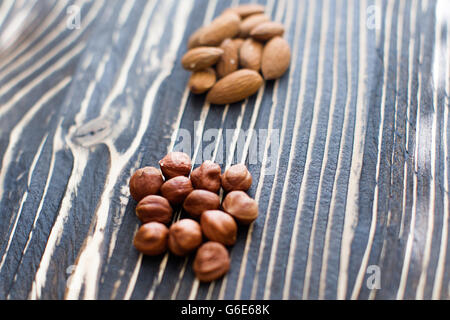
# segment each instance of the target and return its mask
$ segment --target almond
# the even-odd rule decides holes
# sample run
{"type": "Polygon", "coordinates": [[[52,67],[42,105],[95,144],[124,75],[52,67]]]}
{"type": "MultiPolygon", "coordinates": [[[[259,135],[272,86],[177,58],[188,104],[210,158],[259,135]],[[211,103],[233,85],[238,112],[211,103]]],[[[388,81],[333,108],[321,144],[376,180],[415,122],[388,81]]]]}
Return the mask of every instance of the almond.
{"type": "Polygon", "coordinates": [[[236,7],[230,8],[225,11],[232,11],[238,14],[241,18],[245,18],[249,16],[254,14],[263,13],[265,8],[261,5],[255,4],[245,4],[236,7]]]}
{"type": "Polygon", "coordinates": [[[239,29],[241,21],[240,17],[235,13],[230,11],[221,15],[217,18],[208,26],[200,33],[198,41],[200,45],[205,46],[218,46],[227,38],[233,38],[239,33],[239,29]]]}
{"type": "Polygon", "coordinates": [[[209,68],[207,69],[206,69],[194,72],[191,76],[188,84],[191,91],[195,94],[201,94],[207,91],[214,86],[214,85],[216,81],[216,74],[214,70],[215,69],[209,68]]]}
{"type": "Polygon", "coordinates": [[[257,40],[263,41],[267,41],[276,36],[281,36],[283,35],[285,30],[283,25],[281,23],[275,22],[265,22],[258,25],[250,31],[250,36],[253,38],[257,40]]]}
{"type": "Polygon", "coordinates": [[[256,93],[263,83],[263,80],[259,73],[255,71],[247,69],[242,69],[230,74],[217,82],[209,92],[206,98],[207,101],[213,104],[231,104],[243,100],[256,93]]]}
{"type": "Polygon", "coordinates": [[[274,37],[268,42],[264,48],[263,52],[262,61],[262,72],[266,80],[271,80],[280,78],[287,70],[289,67],[291,55],[290,48],[288,42],[284,39],[280,37],[274,37]]]}
{"type": "Polygon", "coordinates": [[[240,65],[244,68],[251,69],[257,71],[259,71],[261,67],[261,63],[263,50],[263,45],[259,42],[252,39],[248,39],[244,41],[244,42],[240,50],[240,65]]]}
{"type": "Polygon", "coordinates": [[[198,47],[190,50],[183,56],[182,60],[182,64],[184,68],[188,70],[195,71],[201,70],[209,67],[215,64],[223,54],[223,50],[219,48],[209,47],[198,47]]]}
{"type": "Polygon", "coordinates": [[[242,38],[247,38],[249,35],[252,29],[254,29],[254,28],[262,23],[270,21],[270,19],[267,15],[263,14],[256,14],[250,16],[243,20],[240,26],[240,30],[239,35],[242,38]]]}
{"type": "Polygon", "coordinates": [[[221,78],[237,70],[239,63],[239,44],[231,39],[225,39],[222,43],[220,47],[224,52],[219,61],[217,65],[217,73],[220,79],[221,78]]]}
{"type": "Polygon", "coordinates": [[[190,37],[188,41],[188,49],[191,49],[200,46],[200,44],[199,40],[201,36],[205,30],[205,27],[200,27],[202,28],[197,29],[190,37]]]}

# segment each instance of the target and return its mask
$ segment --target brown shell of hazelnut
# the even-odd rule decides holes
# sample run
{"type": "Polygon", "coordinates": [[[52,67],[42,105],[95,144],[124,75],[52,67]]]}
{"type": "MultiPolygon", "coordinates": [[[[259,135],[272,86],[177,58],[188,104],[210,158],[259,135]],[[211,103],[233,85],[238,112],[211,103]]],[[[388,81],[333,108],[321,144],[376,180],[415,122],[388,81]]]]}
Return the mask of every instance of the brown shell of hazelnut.
{"type": "Polygon", "coordinates": [[[153,195],[159,193],[160,188],[164,181],[160,171],[156,168],[152,167],[144,167],[136,171],[131,178],[129,183],[130,193],[133,198],[138,202],[148,195],[153,195]]]}
{"type": "Polygon", "coordinates": [[[232,166],[221,176],[221,181],[223,189],[228,192],[233,191],[246,191],[251,188],[252,182],[252,177],[246,166],[242,164],[239,164],[232,166]]]}
{"type": "Polygon", "coordinates": [[[211,210],[219,209],[221,204],[220,197],[215,193],[205,190],[193,190],[187,197],[184,202],[183,206],[184,210],[190,214],[194,218],[199,218],[204,211],[211,210]]]}
{"type": "Polygon", "coordinates": [[[172,218],[172,214],[173,210],[169,202],[166,198],[156,195],[151,195],[142,199],[138,204],[136,208],[136,213],[138,217],[142,223],[155,222],[159,222],[165,224],[171,223],[172,218]]]}
{"type": "Polygon", "coordinates": [[[240,224],[247,225],[255,221],[258,216],[258,205],[256,201],[248,196],[245,192],[241,191],[233,191],[228,194],[222,204],[224,211],[228,213],[236,219],[240,224]]]}
{"type": "Polygon", "coordinates": [[[171,225],[169,231],[169,235],[168,246],[171,252],[176,255],[180,256],[184,256],[188,254],[198,248],[201,244],[203,239],[202,234],[201,228],[199,223],[191,219],[183,219],[171,225]]]}
{"type": "Polygon", "coordinates": [[[172,152],[167,154],[163,159],[159,161],[160,168],[166,180],[168,180],[178,176],[188,176],[191,171],[192,165],[190,157],[186,153],[178,152],[172,152]]]}
{"type": "Polygon", "coordinates": [[[201,219],[201,227],[205,237],[212,241],[219,242],[227,246],[230,246],[235,244],[237,237],[237,225],[233,217],[227,213],[219,210],[212,210],[203,212],[201,219]]]}
{"type": "Polygon", "coordinates": [[[178,176],[165,182],[161,187],[161,192],[162,196],[166,198],[172,205],[177,205],[182,204],[188,195],[194,190],[190,179],[184,176],[178,176]]]}
{"type": "Polygon", "coordinates": [[[221,185],[221,166],[209,160],[207,160],[200,166],[194,170],[192,172],[190,177],[194,188],[207,190],[215,193],[219,192],[221,185]]]}
{"type": "Polygon", "coordinates": [[[159,255],[167,251],[168,246],[168,242],[169,230],[165,225],[157,222],[151,222],[141,226],[135,236],[133,243],[137,250],[146,255],[154,256],[159,255]]]}
{"type": "Polygon", "coordinates": [[[230,268],[230,259],[229,254],[226,248],[223,244],[216,242],[211,241],[203,244],[198,250],[195,258],[193,264],[193,269],[198,279],[203,282],[210,282],[216,280],[220,278],[228,272],[230,268]]]}

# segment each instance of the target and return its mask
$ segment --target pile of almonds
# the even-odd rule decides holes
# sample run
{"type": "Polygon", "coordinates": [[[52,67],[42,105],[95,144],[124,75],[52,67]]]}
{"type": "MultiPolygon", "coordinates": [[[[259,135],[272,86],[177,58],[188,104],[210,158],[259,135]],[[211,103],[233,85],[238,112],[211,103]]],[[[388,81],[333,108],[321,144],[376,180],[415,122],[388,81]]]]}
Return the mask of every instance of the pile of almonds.
{"type": "Polygon", "coordinates": [[[249,4],[227,9],[209,25],[198,29],[190,38],[188,44],[189,51],[182,57],[182,64],[185,69],[193,72],[189,81],[189,88],[195,94],[201,94],[208,92],[206,100],[213,104],[228,104],[237,102],[245,99],[256,93],[262,85],[264,80],[272,80],[280,78],[289,68],[291,56],[290,48],[288,42],[282,38],[284,31],[284,26],[279,23],[270,21],[270,17],[264,14],[264,6],[253,4],[249,4]],[[263,77],[259,74],[261,70],[263,77]]]}
{"type": "Polygon", "coordinates": [[[251,187],[252,177],[246,166],[242,164],[232,166],[222,174],[220,165],[208,160],[191,172],[192,166],[191,159],[187,154],[179,152],[172,152],[165,156],[159,163],[161,171],[154,167],[147,167],[137,170],[130,179],[130,194],[138,203],[136,207],[136,214],[143,224],[139,229],[134,238],[134,245],[142,254],[154,256],[165,253],[168,249],[177,256],[184,256],[197,251],[193,265],[194,272],[200,281],[209,282],[222,277],[230,269],[230,258],[226,246],[234,245],[236,241],[238,228],[237,223],[248,225],[255,221],[258,215],[258,206],[255,200],[249,197],[246,192],[251,187]],[[173,211],[181,206],[193,219],[182,219],[172,224],[173,211]],[[222,187],[226,195],[222,203],[218,194],[222,187]]]}

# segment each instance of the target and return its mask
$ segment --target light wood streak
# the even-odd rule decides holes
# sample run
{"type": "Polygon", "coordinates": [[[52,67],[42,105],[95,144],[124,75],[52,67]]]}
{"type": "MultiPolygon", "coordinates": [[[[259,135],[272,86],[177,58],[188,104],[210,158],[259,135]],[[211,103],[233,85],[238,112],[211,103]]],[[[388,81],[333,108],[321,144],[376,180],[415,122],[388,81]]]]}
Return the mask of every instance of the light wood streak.
{"type": "MultiPolygon", "coordinates": [[[[396,58],[397,68],[396,93],[400,90],[401,55],[402,51],[402,45],[404,17],[405,1],[400,1],[399,8],[399,17],[397,23],[397,34],[401,40],[397,42],[397,54],[396,58]]],[[[391,159],[390,163],[393,165],[395,160],[396,153],[395,152],[395,146],[398,144],[396,132],[397,132],[397,124],[398,106],[400,102],[400,94],[398,93],[395,95],[394,112],[394,134],[391,159]]],[[[384,262],[386,253],[389,249],[387,247],[387,237],[385,237],[382,246],[378,265],[381,266],[384,262]]],[[[389,208],[386,225],[386,230],[391,226],[391,222],[392,214],[391,209],[389,208]]],[[[369,300],[374,300],[378,291],[379,290],[375,288],[370,291],[369,300]]],[[[394,185],[394,173],[391,169],[390,178],[390,186],[394,185]]],[[[406,180],[406,173],[403,178],[406,180]]],[[[408,160],[404,159],[406,165],[407,161],[408,160]]],[[[355,286],[354,291],[358,289],[355,286]]],[[[357,291],[359,292],[362,287],[357,291]]],[[[362,283],[361,279],[360,286],[362,283]]],[[[403,213],[403,206],[402,211],[403,213]]]]}
{"type": "MultiPolygon", "coordinates": [[[[417,18],[417,0],[412,0],[411,6],[412,10],[410,21],[410,35],[412,35],[409,44],[409,50],[408,79],[407,108],[406,135],[405,150],[407,150],[409,156],[409,142],[410,129],[411,109],[411,102],[413,71],[414,54],[415,36],[416,38],[415,22],[417,18]]],[[[400,225],[399,238],[400,240],[403,236],[405,225],[406,208],[407,194],[408,176],[407,174],[409,165],[407,159],[405,159],[404,170],[404,180],[402,213],[400,225]]]]}
{"type": "Polygon", "coordinates": [[[386,39],[384,49],[384,73],[384,82],[382,93],[380,111],[380,122],[378,130],[377,162],[376,167],[376,179],[372,212],[372,217],[369,232],[368,240],[357,276],[355,282],[351,296],[351,299],[355,300],[359,295],[367,268],[371,250],[372,248],[377,222],[379,194],[381,156],[384,130],[383,130],[385,119],[387,87],[389,81],[388,77],[389,73],[389,57],[392,28],[392,24],[394,5],[394,1],[389,1],[386,9],[387,13],[385,20],[385,29],[386,39]]]}
{"type": "MultiPolygon", "coordinates": [[[[9,44],[13,42],[15,37],[25,28],[26,24],[26,20],[35,13],[33,9],[36,3],[36,0],[30,0],[25,2],[27,3],[16,11],[13,19],[9,21],[9,23],[4,26],[0,34],[0,48],[5,47],[9,44]]],[[[32,20],[33,18],[29,19],[32,20]]]]}
{"type": "MultiPolygon", "coordinates": [[[[421,74],[418,78],[416,123],[415,126],[415,145],[414,168],[413,193],[413,203],[411,211],[411,216],[410,229],[408,235],[402,269],[399,286],[397,291],[396,300],[402,300],[405,294],[412,254],[414,238],[415,238],[415,229],[417,209],[417,200],[418,186],[417,188],[418,180],[417,175],[419,171],[418,168],[419,150],[419,137],[421,126],[420,127],[421,100],[422,82],[424,81],[421,74]]],[[[420,33],[420,42],[421,46],[419,56],[419,64],[422,65],[424,48],[424,36],[422,30],[420,33]]]]}
{"type": "MultiPolygon", "coordinates": [[[[435,28],[434,54],[432,64],[433,94],[432,98],[433,112],[431,129],[431,148],[430,146],[431,158],[430,171],[431,173],[429,181],[430,185],[430,192],[428,208],[428,217],[424,251],[423,253],[422,268],[416,292],[416,299],[420,301],[424,299],[428,270],[430,262],[432,247],[433,234],[435,219],[436,183],[436,179],[438,174],[436,170],[436,153],[439,146],[436,145],[436,140],[438,116],[438,95],[439,89],[442,85],[440,78],[440,69],[445,66],[440,66],[439,63],[442,47],[442,43],[440,37],[440,28],[442,25],[442,21],[437,21],[435,28]]],[[[436,6],[436,10],[439,10],[439,0],[436,6]]]]}
{"type": "MultiPolygon", "coordinates": [[[[302,299],[308,299],[309,289],[312,270],[312,260],[315,247],[314,243],[316,230],[317,220],[319,213],[320,200],[321,198],[319,194],[320,190],[322,189],[324,176],[327,162],[330,143],[332,125],[336,107],[338,80],[338,61],[339,49],[338,45],[339,43],[338,38],[340,33],[342,22],[340,22],[340,8],[342,8],[342,1],[338,1],[336,4],[337,9],[336,14],[336,22],[334,38],[333,59],[333,75],[332,96],[331,98],[329,115],[327,127],[327,133],[324,150],[324,156],[322,162],[321,170],[318,187],[318,195],[316,199],[315,206],[313,223],[311,229],[310,244],[308,250],[307,266],[306,266],[304,287],[303,290],[302,299]]],[[[289,292],[285,292],[284,295],[287,299],[289,292]]],[[[325,39],[326,33],[323,36],[323,42],[325,39]]],[[[323,43],[321,47],[326,46],[323,43]]],[[[297,248],[297,241],[295,245],[297,248]]]]}
{"type": "MultiPolygon", "coordinates": [[[[445,261],[447,256],[448,238],[448,230],[450,206],[449,201],[450,186],[449,183],[450,178],[449,167],[450,156],[449,151],[450,147],[448,143],[448,137],[449,127],[448,122],[449,118],[450,96],[450,62],[447,58],[445,69],[445,79],[442,79],[446,96],[444,99],[444,125],[443,129],[444,171],[445,186],[444,190],[443,212],[444,210],[441,240],[439,251],[439,255],[436,272],[435,280],[433,285],[432,298],[436,300],[441,298],[442,289],[445,273],[445,261]]],[[[450,25],[449,21],[446,21],[447,33],[447,37],[445,40],[445,47],[439,53],[445,57],[450,57],[450,25]]]]}
{"type": "MultiPolygon", "coordinates": [[[[360,14],[359,27],[360,31],[359,40],[359,55],[358,60],[359,66],[357,98],[356,107],[356,118],[354,131],[354,135],[349,182],[348,184],[346,205],[344,221],[344,227],[341,242],[339,277],[337,291],[337,299],[345,299],[347,294],[349,261],[351,252],[351,246],[354,236],[354,229],[357,225],[358,217],[359,182],[361,174],[365,142],[365,134],[368,116],[366,75],[367,71],[366,50],[367,50],[366,27],[365,15],[360,14]]],[[[367,8],[367,1],[360,1],[360,8],[367,8]]],[[[353,7],[351,3],[349,6],[353,7]]]]}
{"type": "Polygon", "coordinates": [[[337,169],[333,186],[330,204],[330,208],[325,237],[324,247],[322,257],[322,263],[319,281],[319,299],[324,299],[326,290],[326,282],[328,267],[327,259],[331,253],[329,251],[331,239],[331,229],[333,222],[335,212],[336,198],[338,194],[337,186],[338,178],[341,173],[343,164],[343,152],[342,152],[345,141],[345,133],[349,131],[350,121],[350,105],[353,89],[351,85],[352,65],[351,60],[352,56],[351,45],[351,38],[353,31],[353,6],[349,6],[349,9],[346,9],[348,14],[347,18],[346,47],[346,56],[347,62],[346,69],[347,87],[343,128],[340,141],[340,148],[337,165],[337,169]]]}
{"type": "MultiPolygon", "coordinates": [[[[5,20],[9,14],[15,3],[14,1],[3,1],[0,8],[0,27],[2,27],[5,20]]],[[[0,48],[1,51],[3,49],[1,48],[0,48]]]]}

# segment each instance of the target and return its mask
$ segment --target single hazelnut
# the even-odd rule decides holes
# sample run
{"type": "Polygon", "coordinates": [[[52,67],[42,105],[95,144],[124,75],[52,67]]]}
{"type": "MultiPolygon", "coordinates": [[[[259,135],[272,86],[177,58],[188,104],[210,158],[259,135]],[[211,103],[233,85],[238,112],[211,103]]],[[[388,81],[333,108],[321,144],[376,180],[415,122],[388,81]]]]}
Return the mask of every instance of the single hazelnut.
{"type": "Polygon", "coordinates": [[[220,243],[216,242],[205,242],[198,250],[195,258],[193,264],[193,269],[198,279],[203,282],[210,282],[220,278],[228,272],[230,268],[230,259],[229,254],[225,246],[220,243]]]}
{"type": "Polygon", "coordinates": [[[199,189],[204,189],[215,193],[219,192],[221,185],[221,167],[217,164],[211,161],[207,160],[200,166],[194,170],[192,172],[190,177],[194,188],[199,189]]]}
{"type": "Polygon", "coordinates": [[[205,190],[193,190],[187,197],[184,202],[183,207],[193,218],[199,218],[205,210],[214,210],[220,208],[220,197],[215,193],[205,190]]]}
{"type": "Polygon", "coordinates": [[[198,248],[202,242],[202,233],[201,228],[199,223],[191,219],[182,219],[171,226],[169,230],[169,235],[168,246],[171,252],[176,255],[180,256],[184,256],[198,248]]]}
{"type": "Polygon", "coordinates": [[[160,168],[166,180],[168,180],[178,176],[189,176],[192,166],[190,157],[186,153],[178,152],[172,152],[167,154],[163,159],[159,161],[160,168]]]}
{"type": "Polygon", "coordinates": [[[169,229],[163,224],[156,222],[151,222],[141,226],[135,236],[134,241],[134,245],[138,251],[144,254],[153,256],[163,254],[167,249],[168,245],[168,241],[169,229]]]}
{"type": "Polygon", "coordinates": [[[159,222],[165,224],[171,223],[172,217],[172,213],[173,211],[168,200],[163,197],[156,195],[151,195],[142,199],[138,204],[136,208],[136,213],[138,217],[142,223],[155,222],[159,222]]]}
{"type": "Polygon", "coordinates": [[[165,182],[161,187],[161,192],[162,196],[166,198],[172,205],[177,205],[182,204],[187,196],[194,190],[191,182],[189,178],[182,176],[178,176],[165,182]]]}
{"type": "Polygon", "coordinates": [[[159,193],[160,188],[164,181],[160,171],[156,168],[152,167],[146,167],[140,169],[135,172],[131,178],[129,183],[130,193],[133,198],[138,202],[148,195],[153,195],[159,193]]]}
{"type": "Polygon", "coordinates": [[[232,216],[222,211],[216,210],[210,210],[203,213],[201,217],[201,227],[204,234],[209,240],[219,242],[227,246],[235,244],[237,236],[237,224],[232,216]]]}
{"type": "Polygon", "coordinates": [[[252,181],[252,177],[246,166],[242,164],[239,164],[232,166],[227,170],[225,172],[221,177],[222,186],[226,192],[242,190],[240,191],[247,191],[251,187],[252,181]]]}
{"type": "Polygon", "coordinates": [[[245,192],[241,191],[233,191],[228,194],[222,204],[224,211],[228,213],[233,216],[236,220],[242,224],[247,225],[253,222],[258,216],[258,205],[256,201],[248,196],[245,192]]]}

